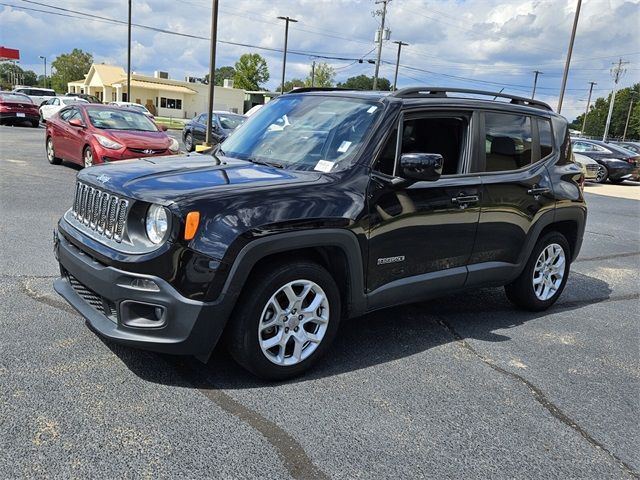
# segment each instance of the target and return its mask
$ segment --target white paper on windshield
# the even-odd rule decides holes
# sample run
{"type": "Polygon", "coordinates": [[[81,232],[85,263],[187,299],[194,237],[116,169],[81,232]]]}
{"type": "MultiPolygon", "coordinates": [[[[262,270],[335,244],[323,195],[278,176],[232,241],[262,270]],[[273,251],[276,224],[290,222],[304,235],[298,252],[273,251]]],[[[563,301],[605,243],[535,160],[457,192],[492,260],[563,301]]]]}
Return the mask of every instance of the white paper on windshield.
{"type": "Polygon", "coordinates": [[[333,162],[325,160],[321,160],[315,165],[314,170],[326,173],[329,173],[332,169],[335,164],[335,162],[333,162]]]}
{"type": "Polygon", "coordinates": [[[342,153],[346,152],[349,148],[351,146],[352,142],[348,141],[343,141],[337,150],[338,152],[342,153]]]}
{"type": "Polygon", "coordinates": [[[376,111],[378,107],[376,106],[371,106],[367,111],[367,113],[371,114],[372,113],[376,111]]]}

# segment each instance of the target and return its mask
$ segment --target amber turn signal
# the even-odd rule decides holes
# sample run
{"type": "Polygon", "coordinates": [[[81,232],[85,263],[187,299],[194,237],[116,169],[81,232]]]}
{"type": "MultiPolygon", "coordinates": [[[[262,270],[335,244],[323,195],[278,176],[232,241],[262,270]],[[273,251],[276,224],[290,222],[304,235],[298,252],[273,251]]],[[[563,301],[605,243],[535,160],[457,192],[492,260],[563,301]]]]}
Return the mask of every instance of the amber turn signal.
{"type": "Polygon", "coordinates": [[[200,217],[200,213],[196,211],[193,211],[188,213],[186,217],[184,239],[189,240],[193,239],[195,235],[198,228],[200,217]]]}

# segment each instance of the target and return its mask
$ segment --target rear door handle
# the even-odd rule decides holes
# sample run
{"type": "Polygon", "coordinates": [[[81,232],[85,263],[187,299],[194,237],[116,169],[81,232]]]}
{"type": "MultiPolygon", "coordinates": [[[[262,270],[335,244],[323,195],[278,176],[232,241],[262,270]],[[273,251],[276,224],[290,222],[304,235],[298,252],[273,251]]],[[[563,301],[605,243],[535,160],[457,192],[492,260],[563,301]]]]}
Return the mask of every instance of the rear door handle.
{"type": "Polygon", "coordinates": [[[526,191],[530,195],[537,196],[548,193],[550,192],[550,188],[546,187],[534,187],[526,191]]]}

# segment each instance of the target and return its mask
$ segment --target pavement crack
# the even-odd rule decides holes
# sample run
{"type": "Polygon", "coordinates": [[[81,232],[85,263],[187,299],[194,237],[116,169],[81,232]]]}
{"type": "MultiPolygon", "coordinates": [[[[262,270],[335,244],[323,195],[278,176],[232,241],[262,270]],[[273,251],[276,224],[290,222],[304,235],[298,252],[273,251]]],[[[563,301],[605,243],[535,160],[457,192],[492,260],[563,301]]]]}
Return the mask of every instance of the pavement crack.
{"type": "Polygon", "coordinates": [[[574,261],[574,263],[583,262],[597,261],[608,260],[612,259],[629,257],[633,256],[640,255],[640,252],[626,252],[628,253],[613,254],[601,256],[592,257],[588,257],[584,258],[580,257],[574,261]]]}
{"type": "Polygon", "coordinates": [[[578,433],[589,443],[595,448],[604,452],[624,471],[636,479],[640,479],[640,474],[631,466],[593,437],[574,420],[565,413],[546,396],[544,392],[530,381],[518,374],[505,369],[497,365],[490,359],[485,356],[478,351],[468,342],[445,320],[436,314],[437,321],[445,331],[451,335],[458,344],[475,356],[492,369],[497,372],[513,379],[526,386],[532,394],[535,400],[554,417],[564,424],[578,433]]]}
{"type": "Polygon", "coordinates": [[[51,297],[45,294],[40,293],[32,288],[29,283],[29,279],[42,278],[44,277],[29,277],[20,281],[20,287],[23,293],[33,300],[48,306],[70,313],[75,314],[76,312],[71,306],[64,302],[51,297]]]}
{"type": "Polygon", "coordinates": [[[314,464],[298,441],[293,438],[290,434],[270,420],[266,418],[259,413],[247,407],[222,390],[218,389],[208,381],[203,379],[201,374],[191,367],[182,365],[178,368],[181,376],[186,380],[208,399],[227,412],[259,432],[276,450],[283,461],[285,467],[292,477],[298,479],[329,479],[327,475],[314,464]]]}

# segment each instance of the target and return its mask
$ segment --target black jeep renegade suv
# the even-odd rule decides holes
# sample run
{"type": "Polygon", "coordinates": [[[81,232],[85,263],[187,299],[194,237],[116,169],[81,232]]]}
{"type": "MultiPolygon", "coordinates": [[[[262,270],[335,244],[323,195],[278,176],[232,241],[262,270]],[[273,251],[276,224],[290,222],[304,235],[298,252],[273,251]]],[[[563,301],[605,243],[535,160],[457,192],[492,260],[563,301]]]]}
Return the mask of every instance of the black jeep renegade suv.
{"type": "Polygon", "coordinates": [[[530,310],[545,310],[557,300],[567,281],[570,265],[580,250],[586,217],[581,170],[573,161],[566,120],[543,103],[519,97],[461,89],[411,88],[391,93],[303,89],[282,96],[266,105],[209,155],[198,154],[128,161],[85,169],[78,174],[74,203],[60,221],[54,239],[62,277],[55,281],[55,290],[83,315],[97,333],[121,343],[162,352],[194,355],[206,361],[221,336],[238,362],[260,377],[280,379],[302,373],[326,351],[337,332],[341,319],[473,287],[503,286],[514,304],[530,310]]]}

